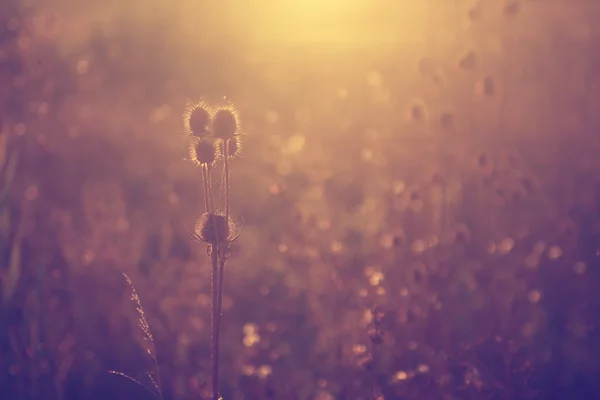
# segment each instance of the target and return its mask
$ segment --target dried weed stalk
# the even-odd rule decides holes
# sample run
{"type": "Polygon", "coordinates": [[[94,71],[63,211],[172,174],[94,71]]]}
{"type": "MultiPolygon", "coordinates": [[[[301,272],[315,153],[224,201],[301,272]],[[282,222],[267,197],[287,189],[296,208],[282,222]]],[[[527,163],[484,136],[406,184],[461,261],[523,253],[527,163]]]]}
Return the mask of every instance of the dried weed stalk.
{"type": "Polygon", "coordinates": [[[196,102],[188,105],[184,114],[184,124],[186,132],[191,137],[190,150],[191,161],[201,168],[204,194],[204,212],[196,222],[193,236],[208,244],[208,251],[211,261],[211,282],[212,316],[211,320],[212,400],[219,400],[219,342],[221,321],[224,272],[225,264],[230,252],[230,244],[239,236],[239,231],[231,219],[230,202],[230,160],[239,153],[241,147],[239,122],[236,110],[230,106],[211,108],[204,102],[196,102]],[[220,193],[220,206],[215,206],[212,188],[212,172],[219,161],[223,164],[220,193]]]}
{"type": "MultiPolygon", "coordinates": [[[[212,300],[211,325],[211,362],[212,391],[211,400],[220,400],[219,389],[219,343],[222,306],[224,271],[226,261],[230,253],[230,245],[239,236],[239,228],[232,222],[230,207],[230,160],[239,154],[241,148],[240,129],[237,111],[231,106],[224,106],[213,108],[203,101],[188,104],[183,116],[185,132],[190,138],[189,156],[192,162],[201,169],[204,199],[204,212],[196,222],[193,234],[195,238],[207,244],[211,263],[211,296],[212,300]],[[220,202],[218,206],[215,205],[212,186],[213,169],[220,163],[224,164],[221,175],[220,202]]],[[[154,362],[154,370],[146,373],[153,387],[147,385],[127,374],[113,370],[109,372],[126,378],[138,384],[159,400],[163,400],[163,394],[160,382],[159,370],[152,333],[146,319],[140,299],[129,277],[123,274],[132,290],[132,299],[136,304],[139,326],[142,331],[147,352],[154,362]]]]}

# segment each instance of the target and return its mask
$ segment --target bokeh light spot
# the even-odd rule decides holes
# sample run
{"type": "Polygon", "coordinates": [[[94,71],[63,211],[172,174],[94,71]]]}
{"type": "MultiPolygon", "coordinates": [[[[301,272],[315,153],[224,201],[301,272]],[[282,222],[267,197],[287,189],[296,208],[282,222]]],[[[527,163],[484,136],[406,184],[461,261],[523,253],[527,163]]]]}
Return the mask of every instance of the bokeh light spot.
{"type": "Polygon", "coordinates": [[[541,297],[541,292],[538,290],[531,290],[528,295],[528,299],[532,304],[536,304],[540,301],[541,297]]]}

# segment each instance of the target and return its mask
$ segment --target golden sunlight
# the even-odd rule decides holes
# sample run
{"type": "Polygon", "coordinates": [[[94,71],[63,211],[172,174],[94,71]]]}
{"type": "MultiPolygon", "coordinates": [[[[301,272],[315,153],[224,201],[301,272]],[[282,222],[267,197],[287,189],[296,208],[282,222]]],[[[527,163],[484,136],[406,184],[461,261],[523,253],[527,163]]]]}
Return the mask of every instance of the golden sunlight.
{"type": "Polygon", "coordinates": [[[0,0],[0,363],[0,399],[58,400],[151,399],[158,400],[387,399],[600,399],[600,268],[600,78],[595,50],[600,42],[600,0],[0,0]]]}
{"type": "MultiPolygon", "coordinates": [[[[393,1],[385,0],[286,0],[279,1],[265,0],[257,0],[252,2],[234,2],[234,4],[220,4],[218,14],[227,20],[221,24],[214,23],[213,34],[221,34],[221,27],[228,25],[229,34],[260,43],[284,43],[337,45],[347,47],[419,41],[424,38],[433,27],[431,16],[433,10],[440,11],[439,5],[433,6],[431,0],[416,1],[402,0],[393,1]]],[[[187,2],[182,17],[186,20],[197,18],[201,19],[211,12],[205,4],[199,5],[195,2],[187,2]]],[[[206,28],[205,20],[202,27],[206,28]]],[[[205,28],[202,35],[207,33],[205,28]]]]}
{"type": "Polygon", "coordinates": [[[414,40],[424,34],[424,30],[429,28],[427,22],[428,1],[402,1],[388,2],[387,7],[381,7],[381,1],[355,0],[289,0],[285,1],[264,1],[254,8],[257,18],[250,22],[248,28],[257,39],[301,43],[349,45],[371,44],[414,40]]]}

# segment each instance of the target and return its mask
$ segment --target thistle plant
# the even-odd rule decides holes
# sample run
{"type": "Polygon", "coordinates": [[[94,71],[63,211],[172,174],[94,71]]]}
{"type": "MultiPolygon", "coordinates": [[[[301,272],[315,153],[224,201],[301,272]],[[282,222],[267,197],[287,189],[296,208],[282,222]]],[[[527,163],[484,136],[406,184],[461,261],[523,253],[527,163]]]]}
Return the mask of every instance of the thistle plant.
{"type": "MultiPolygon", "coordinates": [[[[225,263],[230,253],[230,245],[239,236],[239,231],[230,216],[230,183],[229,164],[232,158],[238,155],[241,149],[240,130],[237,113],[232,106],[212,108],[202,101],[188,104],[184,113],[184,130],[190,140],[189,154],[192,162],[201,169],[204,197],[204,211],[195,224],[193,236],[208,245],[208,252],[211,262],[211,363],[212,389],[211,400],[222,400],[219,394],[219,337],[225,263]],[[219,206],[215,205],[212,187],[213,169],[222,162],[222,168],[219,206]]],[[[132,291],[132,299],[135,303],[138,316],[138,323],[147,347],[147,352],[153,360],[154,370],[146,372],[146,378],[151,382],[152,387],[129,375],[111,369],[109,373],[124,377],[138,384],[159,400],[163,400],[158,364],[155,354],[153,337],[138,295],[129,277],[123,274],[132,291]]]]}
{"type": "Polygon", "coordinates": [[[203,101],[188,104],[184,114],[184,125],[186,134],[190,137],[190,160],[201,169],[204,199],[204,211],[195,224],[194,237],[208,245],[208,252],[211,262],[211,361],[212,391],[211,400],[219,400],[219,338],[221,323],[224,270],[226,261],[230,253],[230,244],[240,235],[231,219],[230,204],[230,160],[240,152],[240,130],[237,111],[231,106],[212,108],[203,101]],[[223,165],[220,179],[219,204],[215,204],[213,193],[213,172],[219,164],[223,165]]]}

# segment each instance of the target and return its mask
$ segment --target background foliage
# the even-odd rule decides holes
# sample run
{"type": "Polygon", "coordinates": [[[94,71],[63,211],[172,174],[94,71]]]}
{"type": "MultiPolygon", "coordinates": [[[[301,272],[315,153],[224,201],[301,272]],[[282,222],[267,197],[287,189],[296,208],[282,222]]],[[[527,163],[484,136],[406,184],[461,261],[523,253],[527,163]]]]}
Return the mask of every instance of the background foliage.
{"type": "MultiPolygon", "coordinates": [[[[233,212],[244,227],[226,271],[222,360],[224,399],[365,399],[380,389],[385,399],[588,399],[600,397],[598,259],[600,242],[598,152],[598,29],[599,4],[590,0],[422,2],[428,5],[428,34],[415,41],[398,38],[349,43],[281,41],[257,34],[261,19],[243,2],[86,2],[6,0],[0,4],[0,110],[2,130],[0,134],[0,397],[14,399],[62,399],[151,398],[140,387],[107,371],[118,370],[140,378],[151,367],[123,271],[131,278],[141,298],[155,341],[165,399],[196,399],[206,395],[209,370],[209,271],[205,246],[192,240],[191,229],[202,208],[200,173],[187,161],[180,116],[187,101],[201,96],[214,103],[226,96],[239,108],[245,131],[243,157],[233,162],[233,212]],[[383,334],[382,342],[373,339],[373,329],[383,334]]],[[[366,14],[394,32],[393,2],[378,1],[366,14]]],[[[373,32],[363,23],[355,32],[373,32]]]]}

